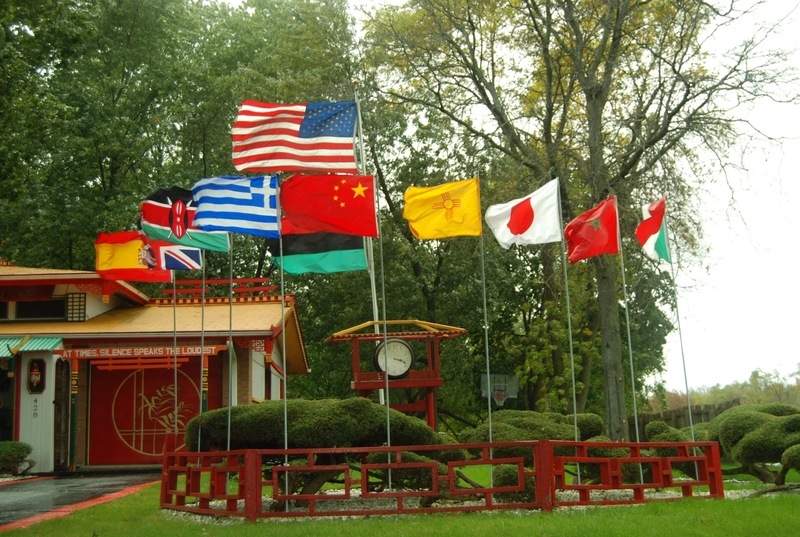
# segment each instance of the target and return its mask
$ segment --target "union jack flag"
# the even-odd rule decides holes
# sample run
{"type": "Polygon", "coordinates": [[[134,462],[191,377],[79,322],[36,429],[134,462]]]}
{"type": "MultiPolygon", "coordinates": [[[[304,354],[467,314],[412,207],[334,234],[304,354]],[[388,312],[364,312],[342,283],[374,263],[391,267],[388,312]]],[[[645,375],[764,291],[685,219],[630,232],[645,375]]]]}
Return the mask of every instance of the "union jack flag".
{"type": "Polygon", "coordinates": [[[202,268],[202,263],[201,250],[197,248],[188,247],[180,245],[162,245],[158,246],[159,260],[159,268],[167,270],[197,270],[202,268]]]}

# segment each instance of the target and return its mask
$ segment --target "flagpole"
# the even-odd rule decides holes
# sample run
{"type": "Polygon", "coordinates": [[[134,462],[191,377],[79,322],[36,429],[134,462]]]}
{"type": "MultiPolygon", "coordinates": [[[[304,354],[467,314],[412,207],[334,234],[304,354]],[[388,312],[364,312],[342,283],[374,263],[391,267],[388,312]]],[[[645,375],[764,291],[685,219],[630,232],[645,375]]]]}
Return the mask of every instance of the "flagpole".
{"type": "MultiPolygon", "coordinates": [[[[636,398],[635,375],[632,348],[632,342],[630,325],[629,298],[627,290],[624,257],[621,238],[619,220],[619,210],[615,210],[616,218],[618,246],[620,257],[622,283],[625,305],[625,310],[629,359],[632,393],[632,399],[635,423],[635,430],[636,442],[640,442],[640,436],[637,405],[636,398]]],[[[616,208],[617,204],[615,195],[614,199],[616,208]]]]}
{"type": "MultiPolygon", "coordinates": [[[[373,247],[371,237],[366,237],[365,246],[365,253],[367,258],[368,272],[370,277],[373,314],[373,318],[376,322],[380,319],[377,298],[377,291],[373,247]]],[[[354,98],[356,105],[357,119],[356,128],[356,132],[358,139],[358,148],[359,157],[357,165],[360,174],[365,174],[365,153],[363,139],[363,128],[360,101],[357,89],[354,87],[354,98]]],[[[379,239],[381,235],[380,220],[378,213],[379,206],[379,198],[377,195],[377,187],[373,191],[373,201],[376,207],[376,219],[379,239]]],[[[376,332],[378,331],[377,325],[375,326],[376,332]]]]}
{"type": "MultiPolygon", "coordinates": [[[[577,418],[577,410],[576,379],[574,353],[574,346],[573,333],[571,319],[571,301],[569,289],[567,266],[567,255],[563,233],[560,241],[561,256],[563,271],[567,315],[568,341],[570,361],[572,389],[573,421],[575,442],[580,440],[577,418]]],[[[564,229],[561,207],[560,185],[556,190],[557,195],[559,228],[564,229]]]]}
{"type": "MultiPolygon", "coordinates": [[[[635,432],[636,442],[640,443],[640,436],[636,396],[635,377],[635,373],[633,360],[631,331],[630,327],[629,300],[627,290],[624,259],[619,221],[619,213],[616,196],[614,196],[614,201],[617,231],[617,237],[621,268],[622,283],[625,306],[627,336],[631,382],[632,396],[632,401],[635,424],[635,432]]],[[[638,465],[640,482],[644,484],[644,475],[641,461],[638,465]]]]}
{"type": "MultiPolygon", "coordinates": [[[[569,289],[567,264],[568,264],[566,248],[562,230],[560,243],[566,303],[566,313],[568,332],[568,341],[570,360],[572,391],[573,419],[574,439],[577,443],[580,439],[577,415],[578,414],[577,401],[577,388],[575,367],[573,329],[571,319],[571,301],[569,289]]],[[[557,190],[559,229],[563,230],[564,226],[562,217],[560,188],[560,184],[557,190]]],[[[577,471],[577,483],[581,484],[581,467],[579,462],[576,467],[577,471]]]]}
{"type": "Polygon", "coordinates": [[[233,329],[232,300],[233,302],[233,239],[231,236],[229,255],[229,325],[228,348],[228,401],[227,424],[227,450],[230,451],[231,447],[231,417],[233,401],[233,358],[234,350],[232,337],[233,329]]]}
{"type": "MultiPolygon", "coordinates": [[[[276,205],[279,248],[280,264],[280,288],[281,320],[282,324],[281,335],[282,370],[280,375],[282,392],[280,395],[282,399],[283,421],[284,459],[284,466],[289,466],[288,445],[288,407],[287,396],[288,392],[287,361],[285,315],[285,277],[283,247],[282,218],[280,200],[280,180],[276,190],[276,205]]],[[[284,489],[287,495],[290,493],[289,488],[290,484],[289,477],[289,472],[285,472],[284,489]]],[[[284,502],[284,508],[288,513],[289,507],[289,502],[284,502]]]]}
{"type": "MultiPolygon", "coordinates": [[[[376,223],[377,223],[380,264],[381,296],[381,307],[382,315],[379,314],[376,275],[374,259],[373,242],[371,237],[366,237],[364,244],[370,280],[373,312],[374,330],[376,334],[381,332],[378,322],[383,319],[383,337],[384,349],[388,338],[388,329],[386,309],[385,274],[385,266],[381,227],[379,198],[376,187],[372,190],[376,209],[376,223]]],[[[385,406],[386,445],[391,448],[391,411],[389,391],[389,378],[388,373],[384,367],[384,390],[378,390],[379,402],[385,406]]],[[[365,155],[363,139],[363,127],[360,100],[357,87],[354,87],[354,99],[356,103],[357,119],[357,129],[359,153],[358,166],[360,173],[365,173],[365,155]]],[[[387,469],[387,486],[390,491],[392,487],[392,468],[387,469]]],[[[391,463],[391,453],[387,452],[387,462],[391,463]]],[[[384,353],[384,360],[388,363],[388,359],[384,353]]]]}
{"type": "Polygon", "coordinates": [[[620,258],[622,269],[622,282],[625,301],[625,308],[626,322],[628,345],[630,370],[631,376],[632,399],[635,423],[635,429],[636,441],[640,443],[640,435],[636,397],[635,374],[632,350],[629,307],[629,299],[627,291],[625,274],[624,259],[621,247],[620,250],[620,258]]]}
{"type": "MultiPolygon", "coordinates": [[[[676,279],[677,275],[675,266],[672,260],[673,256],[669,254],[670,272],[673,284],[673,303],[675,308],[681,358],[683,374],[687,400],[688,419],[690,428],[691,440],[695,442],[695,435],[690,391],[689,387],[681,325],[681,318],[678,303],[678,291],[676,279]]],[[[664,215],[664,221],[667,252],[671,251],[671,243],[669,235],[668,217],[665,208],[664,215]]]]}
{"type": "MultiPolygon", "coordinates": [[[[171,270],[173,292],[172,296],[173,314],[173,374],[174,392],[173,396],[174,400],[174,413],[173,418],[174,422],[173,431],[175,436],[174,441],[177,442],[178,426],[178,380],[177,365],[178,355],[177,344],[177,310],[176,301],[177,303],[176,289],[175,272],[171,270]]],[[[173,447],[177,450],[177,445],[173,447]]]]}
{"type": "MultiPolygon", "coordinates": [[[[481,273],[482,277],[483,311],[484,344],[486,373],[487,381],[487,404],[488,416],[487,420],[488,428],[488,438],[490,444],[493,440],[492,407],[491,403],[492,399],[492,383],[490,365],[489,338],[488,307],[485,264],[484,241],[483,235],[481,232],[480,239],[481,273]]],[[[493,488],[493,465],[490,465],[490,488],[493,488]]],[[[490,448],[490,454],[494,450],[490,448]]]]}
{"type": "MultiPolygon", "coordinates": [[[[205,353],[205,348],[204,344],[205,340],[204,324],[205,310],[205,289],[206,285],[205,256],[205,250],[201,248],[201,317],[200,358],[199,370],[200,372],[199,398],[199,404],[200,406],[198,415],[202,414],[206,409],[207,403],[203,398],[203,386],[205,377],[204,373],[205,353]]],[[[202,426],[198,428],[197,451],[200,451],[202,426]]]]}
{"type": "Polygon", "coordinates": [[[489,333],[488,318],[488,306],[485,267],[484,238],[481,233],[480,242],[481,272],[482,278],[483,310],[484,348],[485,352],[485,361],[487,380],[487,396],[488,424],[489,442],[493,441],[492,416],[492,408],[491,404],[492,396],[492,381],[490,373],[489,333]]]}

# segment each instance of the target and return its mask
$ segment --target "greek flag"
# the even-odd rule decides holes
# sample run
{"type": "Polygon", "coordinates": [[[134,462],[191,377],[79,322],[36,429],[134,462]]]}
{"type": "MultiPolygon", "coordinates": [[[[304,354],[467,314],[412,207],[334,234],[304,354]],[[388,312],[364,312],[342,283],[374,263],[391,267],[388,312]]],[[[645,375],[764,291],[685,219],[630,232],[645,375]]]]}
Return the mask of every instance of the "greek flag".
{"type": "Polygon", "coordinates": [[[194,220],[195,226],[201,230],[212,231],[224,231],[273,238],[279,238],[277,200],[278,175],[269,177],[264,176],[254,177],[224,176],[202,179],[192,187],[192,196],[197,209],[194,220]]]}

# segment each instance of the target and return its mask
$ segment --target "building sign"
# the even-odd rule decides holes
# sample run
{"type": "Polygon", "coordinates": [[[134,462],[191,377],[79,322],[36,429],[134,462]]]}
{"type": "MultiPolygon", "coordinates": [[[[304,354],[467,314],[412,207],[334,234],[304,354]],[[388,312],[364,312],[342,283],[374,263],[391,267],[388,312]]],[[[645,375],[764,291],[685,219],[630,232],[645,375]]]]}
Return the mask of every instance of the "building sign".
{"type": "Polygon", "coordinates": [[[121,358],[143,358],[150,357],[157,358],[174,356],[177,350],[177,356],[190,356],[215,355],[226,349],[225,345],[190,345],[177,347],[171,346],[135,347],[91,348],[69,349],[53,352],[59,354],[65,359],[98,359],[121,358]]]}

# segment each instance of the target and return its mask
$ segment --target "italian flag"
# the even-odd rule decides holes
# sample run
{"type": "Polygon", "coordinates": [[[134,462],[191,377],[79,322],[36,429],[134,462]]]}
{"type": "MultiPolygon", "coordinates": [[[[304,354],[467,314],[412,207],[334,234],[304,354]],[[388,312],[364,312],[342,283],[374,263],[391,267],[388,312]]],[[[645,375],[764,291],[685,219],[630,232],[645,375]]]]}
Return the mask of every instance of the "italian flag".
{"type": "Polygon", "coordinates": [[[661,259],[668,262],[671,262],[668,246],[667,232],[666,228],[665,213],[666,200],[663,195],[659,200],[651,204],[642,206],[644,219],[637,227],[635,231],[635,236],[646,254],[650,257],[657,260],[661,259]]]}

